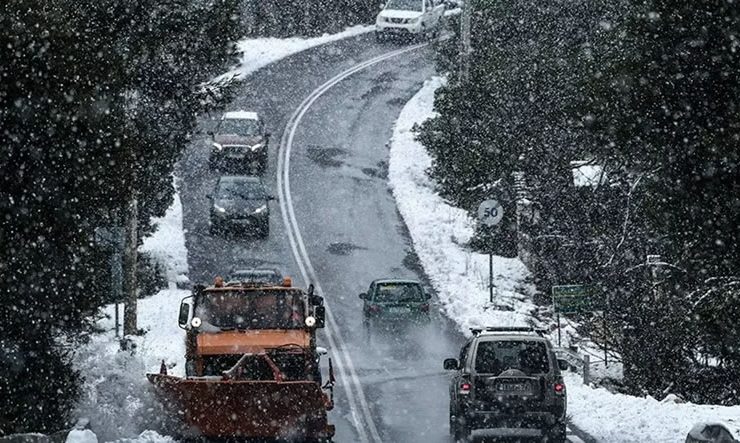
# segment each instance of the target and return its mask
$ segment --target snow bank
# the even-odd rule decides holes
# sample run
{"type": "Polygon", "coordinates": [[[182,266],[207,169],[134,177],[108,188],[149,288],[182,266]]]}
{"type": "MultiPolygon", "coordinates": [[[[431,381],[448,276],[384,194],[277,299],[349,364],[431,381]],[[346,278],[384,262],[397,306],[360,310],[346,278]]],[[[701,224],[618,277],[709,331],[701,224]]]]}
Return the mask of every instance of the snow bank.
{"type": "MultiPolygon", "coordinates": [[[[464,246],[473,233],[474,222],[463,210],[450,206],[434,192],[434,184],[425,173],[432,160],[422,145],[414,140],[413,126],[433,116],[434,91],[444,83],[441,78],[433,78],[405,105],[396,124],[391,142],[389,178],[398,207],[409,229],[416,252],[439,297],[443,310],[467,335],[469,327],[487,325],[524,325],[533,321],[531,315],[536,308],[528,299],[535,289],[526,282],[529,272],[519,260],[494,257],[494,270],[496,290],[494,304],[488,302],[488,256],[469,252],[464,246]]],[[[569,373],[567,377],[569,415],[574,424],[601,442],[682,442],[696,422],[722,422],[736,435],[740,435],[740,406],[732,407],[672,403],[611,393],[605,389],[584,386],[581,376],[569,373]]],[[[622,367],[613,363],[609,368],[622,367]]],[[[564,331],[570,331],[574,328],[570,325],[564,331]]]]}
{"type": "Polygon", "coordinates": [[[685,440],[687,434],[697,422],[719,422],[725,425],[736,437],[740,436],[740,406],[731,407],[682,403],[662,402],[650,397],[644,398],[612,393],[603,388],[593,388],[582,384],[578,376],[570,374],[565,381],[568,387],[568,404],[569,414],[573,423],[599,441],[608,442],[636,442],[673,443],[685,440]]]}
{"type": "Polygon", "coordinates": [[[474,222],[464,210],[451,206],[435,193],[434,186],[425,171],[431,164],[431,159],[423,146],[414,139],[413,126],[434,115],[433,110],[434,91],[444,82],[439,78],[433,78],[406,104],[396,123],[391,143],[389,171],[389,179],[399,210],[409,229],[416,252],[437,293],[445,313],[460,326],[463,333],[469,334],[469,327],[492,325],[528,325],[534,321],[532,314],[536,309],[530,298],[536,288],[526,282],[530,273],[520,260],[494,256],[494,303],[489,303],[488,278],[488,256],[467,250],[464,246],[474,232],[474,222]]]}
{"type": "Polygon", "coordinates": [[[187,282],[188,265],[187,260],[187,250],[185,246],[185,239],[182,221],[182,206],[177,185],[177,181],[173,176],[173,185],[176,190],[172,204],[167,210],[164,216],[152,218],[155,231],[150,236],[144,239],[139,251],[148,253],[160,263],[166,266],[168,283],[173,287],[178,282],[187,282]]]}
{"type": "MultiPolygon", "coordinates": [[[[145,374],[159,371],[162,359],[168,364],[170,373],[184,376],[184,336],[177,324],[177,319],[180,300],[191,293],[187,290],[176,290],[176,282],[186,278],[188,267],[182,219],[182,206],[177,192],[173,202],[164,217],[152,220],[157,227],[151,236],[145,239],[140,250],[149,252],[167,267],[169,287],[150,297],[137,301],[137,324],[146,334],[129,338],[124,350],[115,333],[115,305],[108,305],[103,310],[104,317],[96,323],[102,333],[91,336],[89,342],[80,348],[75,357],[75,365],[85,378],[82,395],[77,406],[76,415],[90,418],[90,426],[104,442],[127,437],[135,437],[131,441],[149,442],[168,440],[153,432],[140,434],[141,430],[156,426],[158,405],[151,394],[145,374]]],[[[123,307],[120,306],[119,317],[123,320],[123,307]]]]}
{"type": "Polygon", "coordinates": [[[241,79],[271,63],[283,58],[316,46],[373,31],[375,26],[357,25],[335,34],[324,34],[318,37],[310,38],[303,38],[297,37],[280,39],[276,38],[264,38],[244,39],[237,42],[237,47],[241,55],[240,63],[230,71],[214,79],[216,83],[226,78],[232,78],[241,79]]]}

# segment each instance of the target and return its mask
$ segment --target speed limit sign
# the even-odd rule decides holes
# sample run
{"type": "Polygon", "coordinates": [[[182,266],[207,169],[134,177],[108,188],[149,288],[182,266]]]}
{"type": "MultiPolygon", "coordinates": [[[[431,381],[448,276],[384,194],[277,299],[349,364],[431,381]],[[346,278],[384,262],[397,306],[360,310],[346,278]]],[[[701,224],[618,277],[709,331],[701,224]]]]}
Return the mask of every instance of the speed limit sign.
{"type": "Polygon", "coordinates": [[[493,226],[498,224],[502,220],[504,213],[503,208],[499,202],[495,200],[486,200],[481,203],[478,209],[478,219],[480,223],[486,226],[493,226]]]}

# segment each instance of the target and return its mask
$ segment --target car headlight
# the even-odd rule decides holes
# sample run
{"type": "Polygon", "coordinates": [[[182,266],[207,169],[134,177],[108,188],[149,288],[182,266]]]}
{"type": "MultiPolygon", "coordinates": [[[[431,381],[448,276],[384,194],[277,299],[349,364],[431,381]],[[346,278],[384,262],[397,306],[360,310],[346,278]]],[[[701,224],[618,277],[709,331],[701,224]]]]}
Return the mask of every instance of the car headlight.
{"type": "Polygon", "coordinates": [[[223,207],[218,205],[219,204],[214,204],[214,208],[217,212],[221,213],[225,213],[226,211],[227,210],[223,207]]]}
{"type": "Polygon", "coordinates": [[[221,144],[214,142],[213,141],[212,145],[214,149],[214,150],[218,151],[222,151],[223,150],[223,146],[221,144]]]}
{"type": "Polygon", "coordinates": [[[257,151],[261,149],[265,146],[264,142],[261,142],[250,147],[250,150],[253,152],[257,151]]]}
{"type": "Polygon", "coordinates": [[[262,205],[254,210],[255,215],[256,214],[259,214],[267,210],[267,205],[262,205]]]}

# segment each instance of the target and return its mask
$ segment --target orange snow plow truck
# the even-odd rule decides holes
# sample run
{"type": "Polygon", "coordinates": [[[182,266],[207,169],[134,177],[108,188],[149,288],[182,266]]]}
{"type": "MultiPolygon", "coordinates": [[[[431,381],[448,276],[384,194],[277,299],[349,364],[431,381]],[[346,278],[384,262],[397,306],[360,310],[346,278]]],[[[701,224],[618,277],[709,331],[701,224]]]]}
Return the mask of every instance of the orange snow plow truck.
{"type": "Polygon", "coordinates": [[[319,357],[327,351],[316,346],[316,330],[324,326],[323,298],[314,294],[312,285],[307,291],[292,286],[291,278],[285,278],[282,284],[230,282],[226,284],[218,277],[213,287],[196,286],[191,296],[182,300],[179,313],[179,324],[186,332],[185,378],[169,375],[164,361],[159,374],[147,374],[149,381],[154,385],[156,394],[177,424],[177,433],[184,437],[263,439],[321,442],[330,441],[334,434],[334,426],[328,423],[327,412],[332,409],[334,377],[330,359],[328,381],[322,385],[319,357]]]}

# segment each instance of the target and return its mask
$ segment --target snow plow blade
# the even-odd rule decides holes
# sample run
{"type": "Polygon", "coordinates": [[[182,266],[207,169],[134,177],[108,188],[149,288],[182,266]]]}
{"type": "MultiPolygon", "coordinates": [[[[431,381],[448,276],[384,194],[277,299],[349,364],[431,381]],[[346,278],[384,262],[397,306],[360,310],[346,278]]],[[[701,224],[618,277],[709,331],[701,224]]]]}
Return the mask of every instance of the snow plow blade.
{"type": "Polygon", "coordinates": [[[154,386],[160,401],[181,421],[183,436],[200,436],[212,438],[274,438],[294,440],[330,440],[334,433],[334,426],[327,423],[327,399],[318,383],[307,381],[259,381],[231,380],[220,377],[196,377],[184,378],[161,374],[147,374],[147,378],[154,386]]]}

